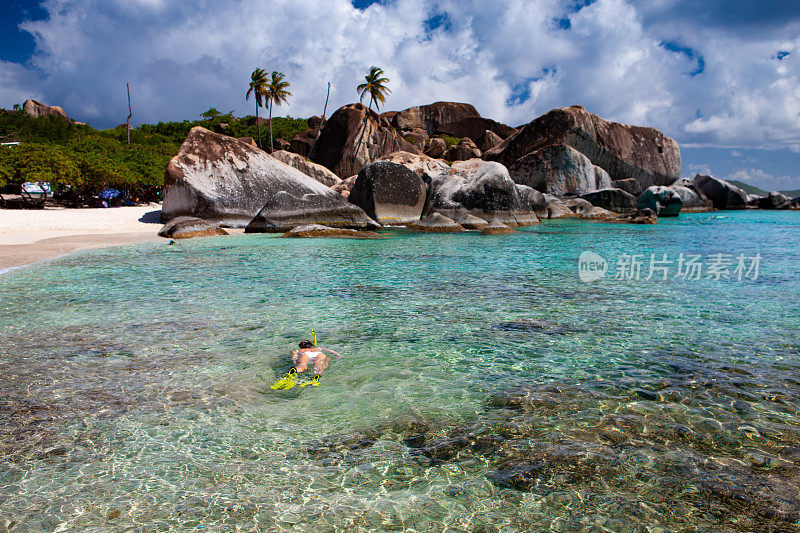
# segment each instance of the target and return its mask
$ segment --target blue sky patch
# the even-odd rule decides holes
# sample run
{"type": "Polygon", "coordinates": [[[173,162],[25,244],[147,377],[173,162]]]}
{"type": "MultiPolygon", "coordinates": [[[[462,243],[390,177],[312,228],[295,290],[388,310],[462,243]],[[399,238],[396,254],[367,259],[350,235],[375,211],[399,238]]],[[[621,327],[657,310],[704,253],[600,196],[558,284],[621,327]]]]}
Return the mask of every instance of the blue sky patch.
{"type": "Polygon", "coordinates": [[[697,51],[689,47],[682,46],[677,43],[669,41],[662,41],[659,45],[668,51],[684,55],[692,61],[696,63],[695,69],[688,74],[693,77],[702,73],[705,69],[705,62],[703,56],[697,51]]]}
{"type": "Polygon", "coordinates": [[[782,61],[785,58],[790,55],[790,52],[788,51],[779,51],[775,56],[778,61],[782,61]]]}

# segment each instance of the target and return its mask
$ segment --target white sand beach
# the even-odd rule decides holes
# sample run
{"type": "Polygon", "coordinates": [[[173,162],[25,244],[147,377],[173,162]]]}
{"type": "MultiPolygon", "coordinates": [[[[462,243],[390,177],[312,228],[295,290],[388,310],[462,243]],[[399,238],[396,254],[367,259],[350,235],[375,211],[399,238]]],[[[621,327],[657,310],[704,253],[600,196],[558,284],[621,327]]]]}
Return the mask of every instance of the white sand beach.
{"type": "Polygon", "coordinates": [[[157,233],[160,228],[160,204],[151,204],[144,206],[109,208],[22,210],[0,209],[0,270],[16,267],[83,249],[122,245],[157,240],[157,233]]]}

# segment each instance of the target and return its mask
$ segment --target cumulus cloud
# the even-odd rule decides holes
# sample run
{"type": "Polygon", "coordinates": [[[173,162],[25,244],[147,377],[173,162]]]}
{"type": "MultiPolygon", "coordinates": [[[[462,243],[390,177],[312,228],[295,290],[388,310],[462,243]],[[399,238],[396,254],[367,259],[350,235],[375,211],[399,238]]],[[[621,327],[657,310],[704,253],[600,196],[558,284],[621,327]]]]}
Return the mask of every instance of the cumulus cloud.
{"type": "Polygon", "coordinates": [[[210,106],[245,114],[255,111],[244,98],[250,71],[257,66],[284,71],[295,95],[277,113],[304,116],[321,113],[328,81],[333,83],[330,110],[356,99],[355,87],[371,64],[382,66],[392,81],[387,109],[400,109],[441,99],[472,102],[482,114],[514,125],[525,123],[550,109],[579,103],[608,119],[657,127],[680,142],[700,146],[800,148],[800,15],[793,3],[781,12],[768,8],[736,17],[736,7],[722,1],[668,0],[639,1],[631,0],[500,0],[495,3],[475,0],[391,0],[357,10],[349,1],[281,0],[235,0],[197,4],[173,0],[47,0],[47,19],[22,24],[36,38],[36,53],[26,66],[1,63],[0,105],[9,106],[32,93],[63,107],[78,119],[109,127],[123,120],[126,114],[125,82],[131,82],[136,122],[193,118],[210,106]],[[742,31],[750,16],[753,31],[742,31]]]}
{"type": "Polygon", "coordinates": [[[727,179],[739,181],[757,186],[765,190],[771,191],[776,190],[794,190],[798,188],[798,181],[796,177],[785,175],[774,175],[760,169],[750,168],[743,168],[730,173],[727,179]]]}

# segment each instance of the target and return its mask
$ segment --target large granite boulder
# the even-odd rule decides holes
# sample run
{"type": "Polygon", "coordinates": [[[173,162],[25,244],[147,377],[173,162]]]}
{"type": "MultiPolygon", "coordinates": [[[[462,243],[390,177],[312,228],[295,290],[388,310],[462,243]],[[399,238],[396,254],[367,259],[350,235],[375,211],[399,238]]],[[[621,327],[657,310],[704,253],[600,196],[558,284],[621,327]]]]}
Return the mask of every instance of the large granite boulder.
{"type": "Polygon", "coordinates": [[[498,136],[501,140],[509,137],[518,132],[515,128],[502,124],[490,119],[477,116],[472,116],[453,122],[443,124],[438,128],[437,133],[449,135],[458,138],[468,137],[472,139],[477,139],[483,135],[485,131],[490,131],[498,136]]]}
{"type": "Polygon", "coordinates": [[[334,187],[343,181],[339,177],[325,167],[310,161],[301,155],[283,150],[277,150],[270,155],[280,161],[298,170],[304,174],[329,187],[334,187]]]}
{"type": "Polygon", "coordinates": [[[599,189],[611,187],[611,180],[605,171],[598,172],[597,167],[583,154],[568,145],[549,145],[520,157],[508,167],[509,173],[516,183],[527,185],[544,193],[556,196],[575,195],[580,195],[595,191],[599,189]]]}
{"type": "Polygon", "coordinates": [[[183,216],[174,218],[165,224],[157,234],[161,237],[176,239],[183,239],[199,237],[216,236],[228,235],[227,231],[212,224],[205,220],[199,218],[186,216],[183,216]]]}
{"type": "Polygon", "coordinates": [[[283,237],[292,238],[320,238],[324,237],[331,238],[342,238],[369,239],[380,238],[383,236],[373,231],[363,230],[357,230],[345,228],[334,228],[318,224],[306,224],[293,228],[284,234],[283,237]]]}
{"type": "Polygon", "coordinates": [[[435,134],[442,125],[456,122],[471,117],[481,117],[472,104],[451,102],[436,102],[428,105],[417,106],[395,113],[391,123],[397,129],[403,131],[411,131],[418,128],[425,129],[430,136],[435,134]]]}
{"type": "Polygon", "coordinates": [[[265,233],[286,232],[299,225],[316,224],[337,228],[345,228],[361,230],[370,230],[379,229],[380,225],[368,217],[362,209],[350,203],[340,195],[328,189],[331,194],[311,194],[297,195],[284,191],[278,192],[271,197],[245,228],[245,233],[265,233]]]}
{"type": "Polygon", "coordinates": [[[348,200],[365,211],[368,216],[382,224],[403,225],[420,219],[426,200],[427,188],[420,175],[403,165],[386,161],[377,161],[364,166],[360,171],[354,185],[349,194],[348,200]]]}
{"type": "Polygon", "coordinates": [[[520,210],[523,212],[531,212],[535,213],[538,219],[547,218],[549,214],[547,206],[547,201],[544,194],[528,186],[517,184],[515,188],[520,200],[520,210]]]}
{"type": "Polygon", "coordinates": [[[357,178],[357,175],[342,180],[339,184],[331,188],[345,198],[348,198],[357,178]]]}
{"type": "Polygon", "coordinates": [[[36,118],[53,116],[54,117],[60,118],[68,122],[73,122],[72,120],[60,106],[50,106],[35,100],[29,99],[24,102],[22,108],[24,113],[28,115],[36,118]]]}
{"type": "Polygon", "coordinates": [[[418,154],[401,151],[397,151],[380,158],[376,161],[385,161],[402,165],[411,170],[423,178],[427,177],[429,178],[450,170],[450,167],[443,161],[435,159],[423,154],[418,154]]]}
{"type": "Polygon", "coordinates": [[[447,150],[447,145],[445,140],[441,138],[429,138],[424,145],[424,154],[430,157],[435,158],[442,158],[447,150]]]}
{"type": "Polygon", "coordinates": [[[585,199],[593,205],[613,212],[620,213],[636,209],[637,205],[637,199],[632,195],[620,189],[612,188],[605,188],[582,195],[581,198],[585,199]]]}
{"type": "Polygon", "coordinates": [[[399,133],[389,125],[388,121],[361,103],[347,105],[337,110],[324,125],[309,157],[312,161],[323,165],[342,178],[357,174],[361,167],[385,155],[401,150],[413,153],[419,153],[418,149],[403,139],[399,133]]]}
{"type": "Polygon", "coordinates": [[[694,179],[694,183],[713,204],[714,208],[721,210],[728,210],[745,209],[747,206],[747,194],[744,190],[729,183],[727,181],[718,179],[711,176],[697,174],[694,179]]]}
{"type": "Polygon", "coordinates": [[[506,168],[500,164],[478,160],[471,160],[454,164],[449,172],[441,174],[429,180],[428,187],[429,193],[423,215],[440,213],[455,220],[471,215],[490,221],[495,219],[510,226],[524,226],[538,223],[538,218],[531,206],[526,190],[521,190],[511,179],[506,168]]]}
{"type": "Polygon", "coordinates": [[[681,198],[683,204],[681,212],[704,212],[713,210],[713,203],[705,195],[695,182],[691,179],[682,178],[669,187],[677,193],[681,198]]]}
{"type": "Polygon", "coordinates": [[[170,162],[165,173],[165,195],[162,208],[162,221],[167,222],[178,216],[193,216],[207,220],[213,224],[229,227],[244,227],[278,191],[284,191],[298,197],[308,194],[332,197],[342,201],[340,196],[324,185],[295,169],[279,161],[263,151],[231,137],[215,133],[201,127],[195,127],[190,132],[176,156],[170,162]]]}
{"type": "Polygon", "coordinates": [[[466,161],[470,159],[481,157],[481,152],[475,144],[470,138],[464,138],[460,140],[459,144],[448,149],[443,158],[448,161],[466,161]]]}
{"type": "Polygon", "coordinates": [[[484,133],[477,137],[475,142],[478,148],[483,152],[490,150],[502,143],[503,139],[497,134],[490,130],[485,130],[484,133]]]}
{"type": "Polygon", "coordinates": [[[305,158],[309,157],[310,152],[315,140],[317,132],[317,128],[308,128],[291,139],[289,143],[289,150],[294,153],[298,154],[305,158]]]}
{"type": "Polygon", "coordinates": [[[793,200],[780,192],[772,191],[765,197],[759,200],[758,205],[759,209],[781,210],[790,209],[793,204],[793,200]]]}
{"type": "Polygon", "coordinates": [[[556,109],[536,119],[495,148],[484,154],[484,158],[512,166],[521,157],[552,144],[568,145],[587,156],[595,164],[606,170],[613,180],[636,178],[644,189],[652,185],[670,185],[680,178],[681,159],[678,144],[655,129],[608,122],[588,112],[581,105],[556,109]]]}
{"type": "Polygon", "coordinates": [[[644,209],[648,208],[654,211],[658,217],[667,217],[678,216],[681,210],[683,203],[681,196],[671,188],[660,186],[651,186],[644,191],[640,197],[637,204],[637,209],[644,209]]]}
{"type": "Polygon", "coordinates": [[[642,194],[643,190],[639,181],[633,178],[626,178],[628,179],[617,180],[613,181],[610,186],[616,188],[621,189],[633,195],[634,196],[638,197],[642,194]]]}

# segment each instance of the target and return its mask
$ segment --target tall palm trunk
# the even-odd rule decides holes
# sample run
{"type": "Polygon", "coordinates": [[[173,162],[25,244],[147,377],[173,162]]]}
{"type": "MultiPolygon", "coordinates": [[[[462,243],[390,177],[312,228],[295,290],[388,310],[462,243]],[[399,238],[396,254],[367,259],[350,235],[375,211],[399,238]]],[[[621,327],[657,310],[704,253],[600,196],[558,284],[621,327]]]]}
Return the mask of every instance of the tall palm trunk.
{"type": "Polygon", "coordinates": [[[270,143],[271,153],[274,152],[273,139],[272,121],[271,123],[272,115],[272,100],[270,100],[269,111],[269,116],[270,138],[270,143]]]}
{"type": "Polygon", "coordinates": [[[260,131],[260,124],[258,111],[259,105],[258,107],[258,103],[256,100],[256,120],[258,135],[258,144],[259,148],[262,148],[261,138],[260,131]]]}

